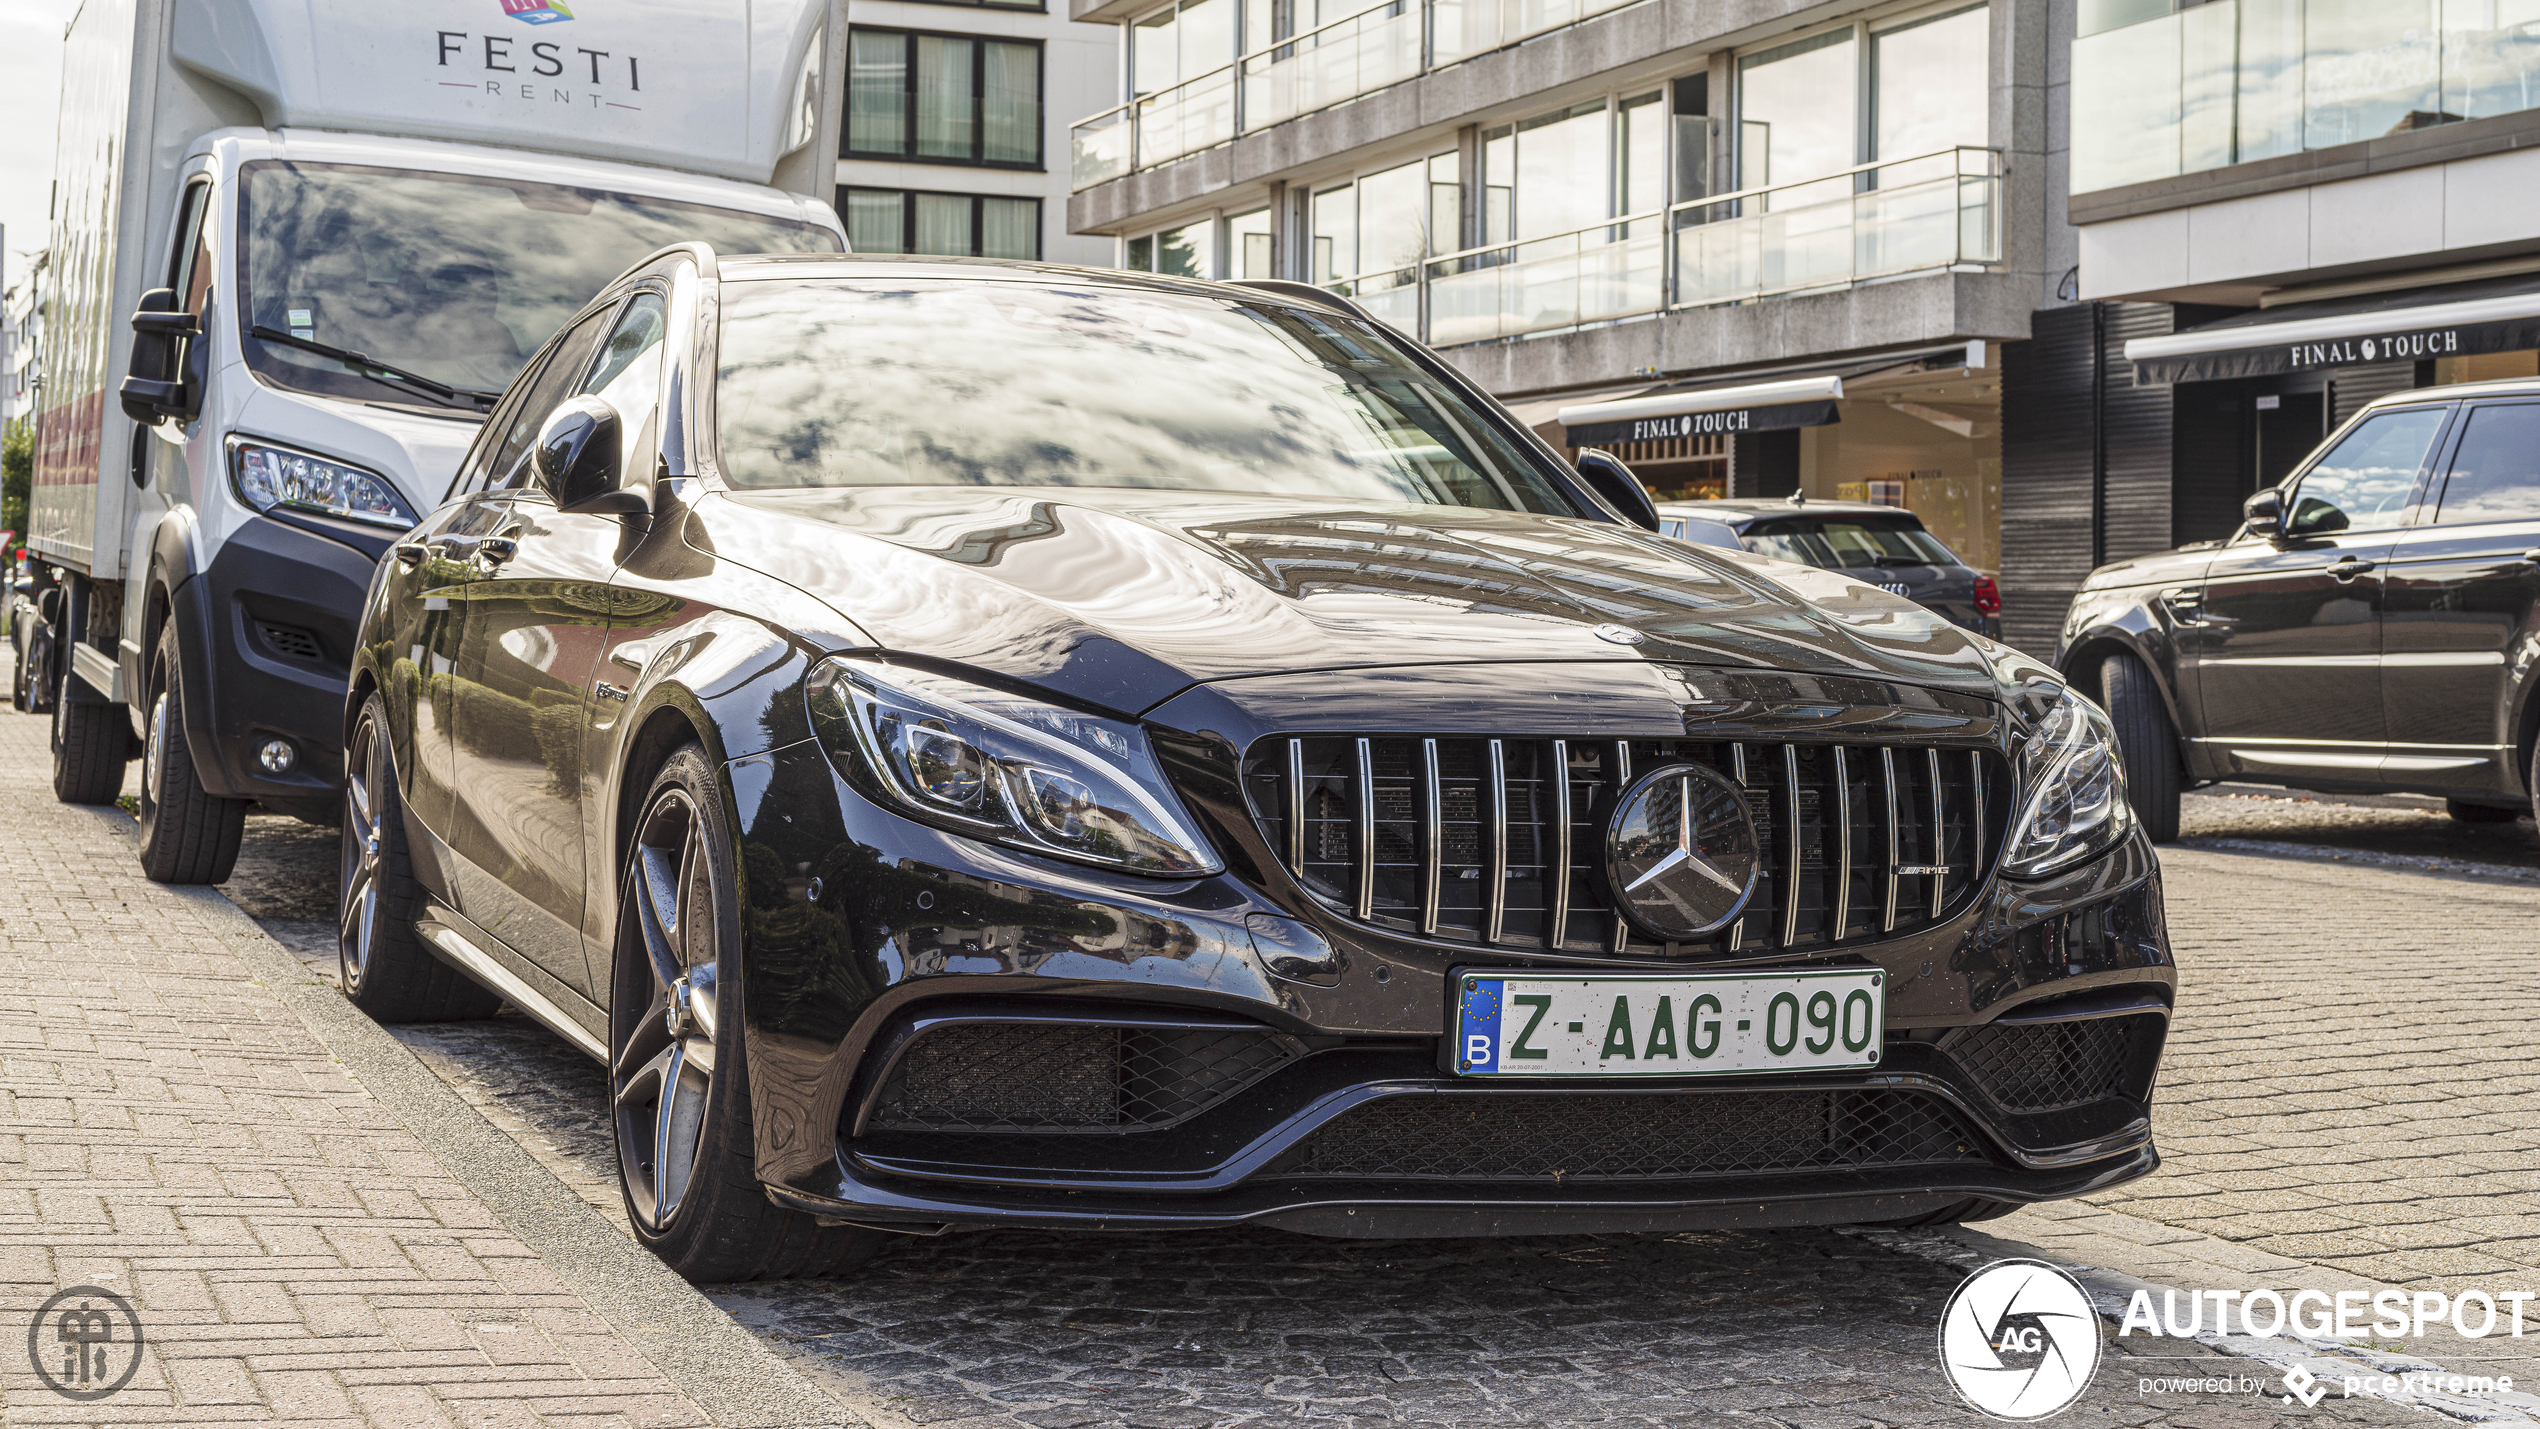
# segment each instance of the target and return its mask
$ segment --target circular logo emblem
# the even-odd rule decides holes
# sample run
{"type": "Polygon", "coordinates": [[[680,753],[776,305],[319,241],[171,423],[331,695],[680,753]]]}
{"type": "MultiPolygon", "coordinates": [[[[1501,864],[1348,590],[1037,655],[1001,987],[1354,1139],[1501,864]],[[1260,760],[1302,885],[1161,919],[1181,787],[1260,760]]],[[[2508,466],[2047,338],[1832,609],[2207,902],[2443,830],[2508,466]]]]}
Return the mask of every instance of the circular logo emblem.
{"type": "Polygon", "coordinates": [[[85,1285],[68,1288],[49,1298],[37,1312],[27,1334],[30,1363],[47,1387],[67,1398],[80,1401],[100,1400],[120,1390],[134,1377],[145,1342],[141,1326],[129,1303],[112,1291],[85,1285]]]}
{"type": "Polygon", "coordinates": [[[1646,932],[1665,940],[1678,940],[1710,934],[1736,918],[1750,897],[1760,871],[1759,848],[1751,812],[1738,785],[1707,767],[1676,763],[1650,772],[1629,788],[1617,803],[1608,838],[1607,873],[1617,906],[1646,932]]]}
{"type": "Polygon", "coordinates": [[[1594,626],[1591,632],[1596,637],[1611,643],[1626,645],[1638,645],[1644,642],[1645,636],[1640,632],[1618,624],[1607,623],[1594,626]]]}
{"type": "Polygon", "coordinates": [[[1995,1418],[2026,1421],[2049,1417],[2072,1405],[2087,1388],[2098,1366],[2102,1347],[2099,1319],[2081,1285],[2062,1270],[2038,1261],[2013,1258],[1983,1266],[1958,1287],[1944,1309],[1938,1344],[1942,1368],[1953,1386],[1972,1408],[1995,1418]]]}

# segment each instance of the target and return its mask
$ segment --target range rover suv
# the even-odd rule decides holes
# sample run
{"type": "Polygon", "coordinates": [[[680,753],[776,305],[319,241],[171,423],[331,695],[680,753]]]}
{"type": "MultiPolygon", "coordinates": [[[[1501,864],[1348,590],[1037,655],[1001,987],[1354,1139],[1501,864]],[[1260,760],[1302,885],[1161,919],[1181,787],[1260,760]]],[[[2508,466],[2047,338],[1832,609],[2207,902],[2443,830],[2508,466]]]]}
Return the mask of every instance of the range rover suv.
{"type": "Polygon", "coordinates": [[[2181,788],[2225,778],[2327,792],[2412,792],[2443,797],[2457,820],[2506,824],[2534,810],[2535,669],[2540,667],[2540,382],[2520,380],[2417,390],[2376,400],[2335,433],[2281,485],[2248,498],[2243,528],[2232,537],[2101,567],[2070,606],[2055,663],[2074,683],[2102,700],[2120,731],[2132,800],[2155,841],[2175,837],[2181,788]]]}
{"type": "Polygon", "coordinates": [[[2154,1169],[2147,1109],[2175,986],[2153,853],[2132,822],[2105,717],[2045,667],[1838,573],[1664,540],[1636,487],[1602,491],[1451,369],[1329,294],[978,260],[723,257],[697,245],[661,252],[605,290],[511,384],[448,494],[375,577],[348,703],[341,985],[382,1020],[464,1016],[510,1000],[607,1065],[621,1185],[636,1234],[697,1279],[837,1271],[889,1232],[986,1225],[1174,1228],[1256,1222],[1339,1236],[1388,1236],[1963,1220],[2111,1186],[2154,1169]]]}

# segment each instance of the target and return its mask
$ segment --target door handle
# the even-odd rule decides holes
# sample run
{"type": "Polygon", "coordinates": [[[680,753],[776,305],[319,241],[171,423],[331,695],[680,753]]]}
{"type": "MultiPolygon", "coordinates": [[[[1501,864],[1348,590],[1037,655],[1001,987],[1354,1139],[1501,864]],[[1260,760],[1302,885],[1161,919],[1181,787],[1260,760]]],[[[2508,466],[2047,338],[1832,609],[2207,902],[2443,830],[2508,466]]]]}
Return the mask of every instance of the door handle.
{"type": "Polygon", "coordinates": [[[2376,562],[2349,556],[2328,565],[2324,570],[2334,579],[2342,584],[2376,568],[2376,562]]]}
{"type": "Polygon", "coordinates": [[[474,557],[489,568],[501,565],[511,559],[517,553],[518,543],[516,538],[507,535],[482,537],[475,544],[474,557]]]}
{"type": "Polygon", "coordinates": [[[397,543],[392,549],[395,557],[403,567],[411,569],[419,566],[429,553],[429,548],[423,543],[409,541],[397,543]]]}

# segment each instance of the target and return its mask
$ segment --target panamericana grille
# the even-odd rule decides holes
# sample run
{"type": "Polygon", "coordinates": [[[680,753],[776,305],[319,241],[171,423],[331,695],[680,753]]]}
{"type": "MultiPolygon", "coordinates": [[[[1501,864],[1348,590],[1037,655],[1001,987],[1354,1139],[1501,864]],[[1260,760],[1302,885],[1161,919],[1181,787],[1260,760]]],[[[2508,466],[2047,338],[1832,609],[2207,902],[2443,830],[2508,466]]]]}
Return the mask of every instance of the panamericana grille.
{"type": "Polygon", "coordinates": [[[1028,1022],[953,1022],[920,1034],[893,1064],[867,1124],[873,1130],[984,1132],[1108,1132],[1162,1128],[1185,1120],[1300,1055],[1300,1045],[1267,1029],[1194,1029],[1028,1022]]]}
{"type": "Polygon", "coordinates": [[[1848,1170],[1986,1162],[1985,1143],[1944,1103],[1915,1093],[1883,1090],[1828,1090],[1614,1096],[1496,1093],[1485,1096],[1395,1096],[1360,1106],[1320,1128],[1272,1176],[1474,1181],[1668,1180],[1814,1170],[1848,1170]]]}
{"type": "Polygon", "coordinates": [[[1997,1106],[2014,1113],[2036,1113],[2082,1106],[2124,1093],[2149,1040],[2160,1036],[2162,1018],[2154,1012],[2124,1016],[2027,1024],[1993,1023],[1960,1030],[1942,1042],[1942,1049],[1997,1106]]]}
{"type": "Polygon", "coordinates": [[[1346,917],[1423,936],[1503,946],[1639,955],[1736,954],[1864,941],[1914,932],[1949,917],[1982,882],[2008,814],[2008,781],[1998,754],[1979,749],[1681,740],[1582,741],[1475,737],[1302,736],[1256,741],[1244,768],[1247,793],[1264,836],[1302,886],[1346,917]],[[1603,886],[1606,819],[1634,773],[1677,762],[1703,763],[1741,784],[1757,825],[1763,873],[1741,919],[1705,942],[1662,944],[1637,933],[1613,910],[1603,886]]]}

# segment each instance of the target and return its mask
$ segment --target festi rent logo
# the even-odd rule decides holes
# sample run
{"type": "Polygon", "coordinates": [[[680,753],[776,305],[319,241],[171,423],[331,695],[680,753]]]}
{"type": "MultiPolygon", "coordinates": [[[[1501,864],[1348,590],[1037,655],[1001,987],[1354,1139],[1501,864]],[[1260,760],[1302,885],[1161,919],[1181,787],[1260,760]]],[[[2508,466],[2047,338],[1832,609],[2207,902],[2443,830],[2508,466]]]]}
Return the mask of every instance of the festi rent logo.
{"type": "Polygon", "coordinates": [[[511,17],[533,25],[540,25],[572,20],[573,13],[559,0],[502,0],[504,12],[511,17]]]}

